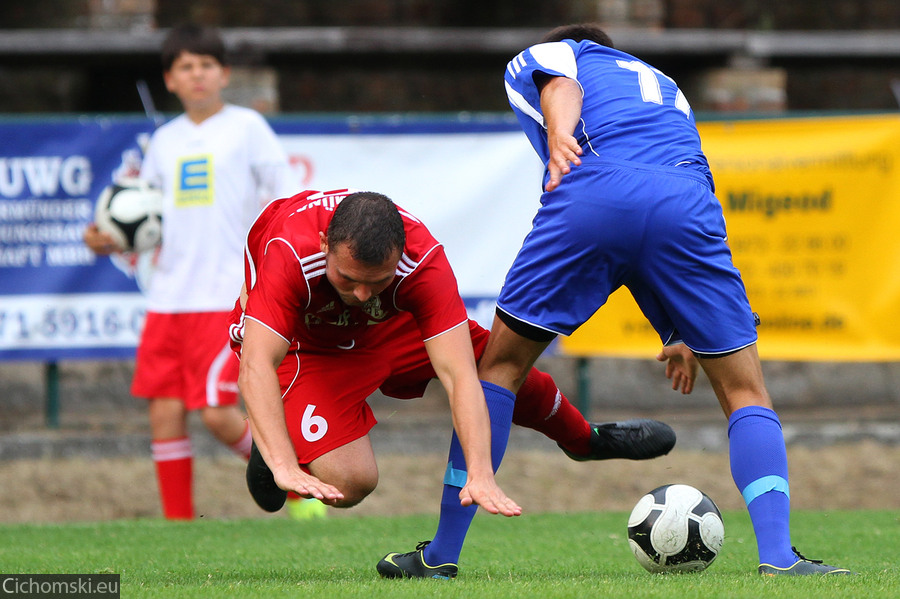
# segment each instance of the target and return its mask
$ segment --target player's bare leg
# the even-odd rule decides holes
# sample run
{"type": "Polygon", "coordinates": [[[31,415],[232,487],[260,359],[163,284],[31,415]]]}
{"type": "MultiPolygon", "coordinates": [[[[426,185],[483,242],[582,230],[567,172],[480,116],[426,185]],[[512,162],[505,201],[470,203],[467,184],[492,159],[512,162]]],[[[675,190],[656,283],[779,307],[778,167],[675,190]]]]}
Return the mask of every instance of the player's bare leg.
{"type": "Polygon", "coordinates": [[[186,418],[187,412],[182,401],[176,398],[159,398],[149,401],[148,409],[152,439],[157,440],[163,440],[187,436],[186,418]]]}
{"type": "Polygon", "coordinates": [[[698,361],[709,379],[726,417],[730,417],[732,413],[741,408],[751,406],[761,406],[772,410],[772,402],[766,389],[761,365],[756,344],[729,355],[715,358],[698,357],[698,361]]]}
{"type": "Polygon", "coordinates": [[[511,330],[499,317],[495,316],[492,326],[491,333],[484,352],[478,362],[478,372],[481,380],[500,386],[514,393],[518,391],[536,361],[552,341],[535,341],[524,337],[511,330]]]}
{"type": "Polygon", "coordinates": [[[246,418],[240,409],[236,406],[222,406],[220,407],[206,407],[201,410],[201,418],[205,426],[213,435],[218,440],[224,444],[230,445],[236,442],[243,434],[246,427],[246,418]]]}
{"type": "Polygon", "coordinates": [[[201,410],[201,418],[204,424],[217,440],[226,445],[243,458],[248,460],[252,440],[249,425],[245,414],[235,405],[207,407],[201,410]]]}

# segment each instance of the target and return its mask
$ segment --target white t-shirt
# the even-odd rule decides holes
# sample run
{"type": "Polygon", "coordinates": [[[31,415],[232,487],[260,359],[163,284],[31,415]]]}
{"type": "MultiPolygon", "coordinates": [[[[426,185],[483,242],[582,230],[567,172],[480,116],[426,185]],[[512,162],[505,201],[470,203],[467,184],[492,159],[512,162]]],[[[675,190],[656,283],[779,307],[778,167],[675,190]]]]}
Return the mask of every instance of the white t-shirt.
{"type": "Polygon", "coordinates": [[[243,280],[243,246],[250,226],[262,207],[272,199],[289,196],[298,191],[291,180],[286,154],[272,129],[260,114],[248,108],[226,105],[223,109],[198,125],[183,114],[162,126],[152,135],[141,169],[141,177],[164,191],[162,243],[156,267],[147,290],[148,310],[165,313],[229,311],[233,306],[243,280]]]}

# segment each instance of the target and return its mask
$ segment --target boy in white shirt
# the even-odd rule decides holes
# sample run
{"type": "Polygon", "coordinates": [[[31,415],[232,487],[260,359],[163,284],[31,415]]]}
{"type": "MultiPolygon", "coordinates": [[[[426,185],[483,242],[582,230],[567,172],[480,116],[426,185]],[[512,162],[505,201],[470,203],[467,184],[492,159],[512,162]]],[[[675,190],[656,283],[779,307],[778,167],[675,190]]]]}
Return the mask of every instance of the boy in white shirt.
{"type": "MultiPolygon", "coordinates": [[[[198,410],[205,425],[217,439],[247,459],[251,445],[250,429],[238,403],[238,361],[229,347],[226,320],[242,282],[242,250],[247,230],[262,207],[270,200],[292,194],[287,158],[276,136],[262,116],[251,109],[226,104],[221,96],[230,79],[223,40],[214,29],[185,24],[171,30],[162,47],[163,74],[167,89],[178,97],[186,112],[160,127],[151,138],[141,168],[141,177],[164,193],[162,246],[147,291],[147,319],[138,348],[131,394],[149,399],[152,448],[164,514],[169,519],[193,519],[192,452],[187,426],[187,413],[198,410]]],[[[84,242],[96,253],[106,255],[116,250],[112,238],[89,225],[84,242]]]]}

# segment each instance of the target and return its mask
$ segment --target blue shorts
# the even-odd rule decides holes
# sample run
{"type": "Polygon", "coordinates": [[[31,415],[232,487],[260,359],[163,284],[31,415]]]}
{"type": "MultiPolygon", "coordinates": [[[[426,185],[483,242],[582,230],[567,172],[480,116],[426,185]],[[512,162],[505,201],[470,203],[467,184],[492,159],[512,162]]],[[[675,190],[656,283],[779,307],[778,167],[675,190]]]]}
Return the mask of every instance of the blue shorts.
{"type": "Polygon", "coordinates": [[[592,316],[622,284],[627,287],[665,345],[682,340],[698,354],[726,354],[755,343],[757,336],[753,315],[740,274],[731,261],[722,209],[703,174],[688,167],[661,167],[586,159],[581,166],[574,167],[555,191],[544,193],[532,227],[507,276],[498,301],[498,309],[527,326],[567,336],[592,316]]]}

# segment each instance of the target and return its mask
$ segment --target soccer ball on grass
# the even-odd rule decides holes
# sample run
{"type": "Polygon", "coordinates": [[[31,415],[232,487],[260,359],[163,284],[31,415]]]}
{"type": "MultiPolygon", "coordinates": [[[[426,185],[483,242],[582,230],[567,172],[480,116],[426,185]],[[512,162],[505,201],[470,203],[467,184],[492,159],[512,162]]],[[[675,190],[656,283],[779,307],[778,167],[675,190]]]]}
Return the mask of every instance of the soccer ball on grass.
{"type": "Polygon", "coordinates": [[[628,534],[629,544],[636,559],[645,569],[653,573],[682,572],[694,572],[706,569],[717,556],[723,544],[724,528],[720,512],[714,502],[705,494],[692,486],[681,484],[672,484],[659,487],[644,495],[636,504],[628,520],[628,534]]]}
{"type": "Polygon", "coordinates": [[[151,187],[146,181],[133,178],[121,180],[104,188],[98,199],[95,211],[95,223],[99,231],[107,233],[114,239],[119,250],[141,252],[154,248],[160,244],[162,235],[162,191],[151,187]]]}

